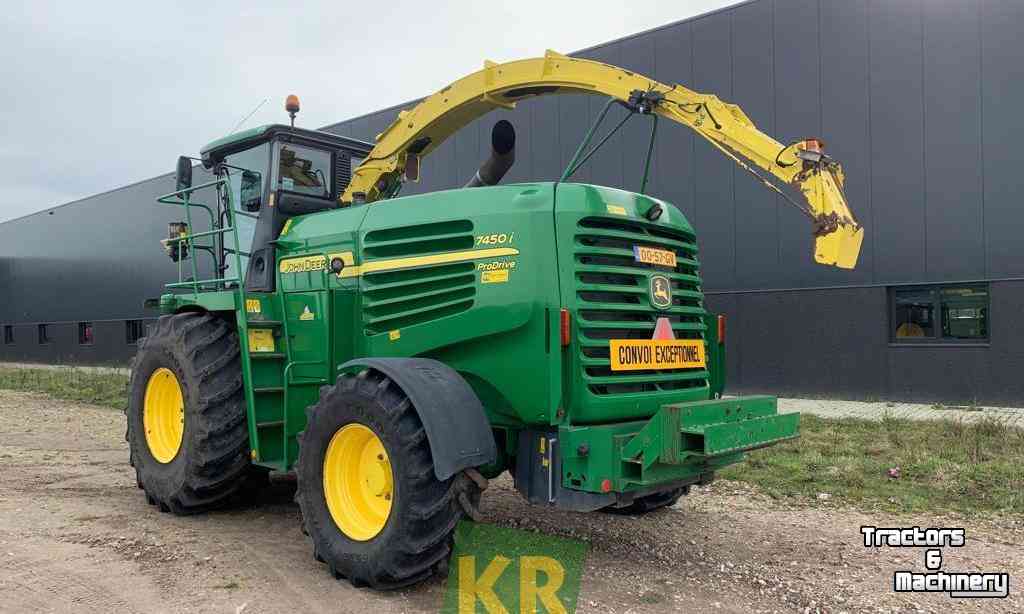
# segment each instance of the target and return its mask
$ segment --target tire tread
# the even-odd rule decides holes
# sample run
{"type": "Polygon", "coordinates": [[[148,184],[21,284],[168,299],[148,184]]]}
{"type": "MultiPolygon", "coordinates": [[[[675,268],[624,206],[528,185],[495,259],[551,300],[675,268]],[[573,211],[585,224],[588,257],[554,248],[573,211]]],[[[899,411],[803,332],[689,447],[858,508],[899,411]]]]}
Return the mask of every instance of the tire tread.
{"type": "MultiPolygon", "coordinates": [[[[133,449],[130,456],[137,473],[137,482],[146,493],[148,501],[166,511],[181,515],[200,513],[223,506],[239,491],[252,467],[249,457],[249,442],[241,368],[240,342],[233,327],[213,314],[191,312],[160,317],[147,336],[139,339],[137,356],[133,361],[133,367],[147,353],[169,345],[179,358],[186,382],[182,383],[184,387],[194,389],[195,408],[187,414],[193,436],[190,457],[185,460],[184,479],[173,493],[165,494],[153,486],[154,477],[137,460],[138,452],[133,449]]],[[[133,447],[146,446],[144,435],[134,433],[130,419],[127,437],[133,447]]],[[[132,369],[130,387],[145,386],[147,382],[139,381],[143,376],[132,369]]],[[[127,411],[141,411],[140,407],[127,411]]]]}
{"type": "Polygon", "coordinates": [[[317,467],[322,465],[321,451],[301,445],[296,470],[298,482],[297,498],[302,512],[304,526],[313,543],[314,557],[326,565],[332,573],[345,577],[354,585],[365,585],[378,590],[389,590],[415,584],[438,572],[451,553],[454,529],[465,514],[457,500],[460,490],[477,488],[469,479],[458,475],[441,482],[435,477],[429,443],[422,422],[408,398],[398,385],[378,371],[367,369],[356,375],[342,375],[334,385],[320,390],[320,401],[307,409],[308,423],[302,436],[324,427],[320,424],[329,416],[351,402],[367,403],[374,407],[375,415],[399,437],[400,445],[394,452],[401,457],[392,461],[404,480],[406,506],[402,508],[387,548],[373,560],[350,556],[340,556],[332,560],[331,538],[341,533],[332,527],[330,531],[319,531],[317,522],[310,521],[310,515],[316,513],[313,503],[316,497],[323,497],[321,484],[316,483],[317,467]]]}

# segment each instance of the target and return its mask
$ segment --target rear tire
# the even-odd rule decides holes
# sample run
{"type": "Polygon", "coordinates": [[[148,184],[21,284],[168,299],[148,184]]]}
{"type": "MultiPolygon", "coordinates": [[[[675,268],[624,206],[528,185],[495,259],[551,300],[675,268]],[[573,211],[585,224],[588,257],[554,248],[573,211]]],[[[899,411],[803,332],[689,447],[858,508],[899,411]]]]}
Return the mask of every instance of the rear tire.
{"type": "Polygon", "coordinates": [[[239,339],[233,327],[211,314],[185,313],[160,318],[147,336],[139,340],[138,351],[132,365],[127,414],[130,461],[136,472],[137,483],[145,492],[148,501],[163,510],[182,515],[201,512],[223,505],[243,486],[250,471],[249,446],[241,370],[239,339]],[[155,416],[167,417],[175,405],[180,405],[180,426],[161,429],[153,426],[177,420],[158,420],[155,416]],[[151,392],[161,385],[170,390],[168,403],[151,392]]]}
{"type": "Polygon", "coordinates": [[[635,499],[632,504],[624,507],[610,507],[604,508],[600,511],[613,514],[634,516],[643,515],[656,510],[674,505],[682,496],[688,492],[688,487],[681,487],[650,495],[635,499]]]}
{"type": "Polygon", "coordinates": [[[314,557],[325,564],[336,578],[346,577],[354,586],[369,586],[380,591],[414,584],[446,568],[453,544],[453,532],[464,513],[459,497],[479,501],[479,488],[462,472],[442,482],[436,478],[428,440],[421,420],[406,394],[391,380],[375,370],[365,370],[357,376],[342,375],[334,386],[322,388],[319,402],[307,410],[307,426],[302,435],[296,469],[298,483],[296,499],[301,508],[304,530],[313,541],[314,557]],[[364,453],[357,446],[349,456],[338,455],[336,445],[343,446],[347,436],[357,437],[355,445],[367,441],[364,453]],[[336,493],[340,490],[347,493],[340,498],[336,493]],[[363,462],[343,462],[347,458],[363,462]]]}

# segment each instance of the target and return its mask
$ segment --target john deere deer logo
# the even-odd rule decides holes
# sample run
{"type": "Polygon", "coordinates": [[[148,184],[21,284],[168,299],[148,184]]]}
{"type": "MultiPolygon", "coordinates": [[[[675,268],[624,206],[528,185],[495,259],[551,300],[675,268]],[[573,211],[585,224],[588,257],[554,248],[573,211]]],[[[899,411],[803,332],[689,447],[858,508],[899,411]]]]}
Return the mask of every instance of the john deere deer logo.
{"type": "Polygon", "coordinates": [[[659,275],[654,275],[650,277],[650,301],[653,306],[660,309],[665,309],[671,306],[672,302],[671,287],[669,281],[665,276],[659,275]]]}

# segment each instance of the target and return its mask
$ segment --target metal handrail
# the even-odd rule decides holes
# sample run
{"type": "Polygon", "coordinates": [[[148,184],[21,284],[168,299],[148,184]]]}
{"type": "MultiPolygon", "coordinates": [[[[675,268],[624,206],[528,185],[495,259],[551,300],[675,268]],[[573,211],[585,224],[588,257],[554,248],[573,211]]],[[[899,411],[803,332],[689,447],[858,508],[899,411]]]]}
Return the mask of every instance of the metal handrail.
{"type": "MultiPolygon", "coordinates": [[[[191,287],[194,297],[198,298],[199,293],[206,290],[205,286],[212,285],[214,290],[226,288],[229,283],[234,283],[239,287],[242,268],[241,256],[243,252],[240,248],[235,215],[239,214],[246,217],[255,218],[259,217],[249,213],[235,210],[231,191],[228,185],[228,175],[214,180],[166,194],[157,198],[157,202],[185,207],[187,228],[194,228],[190,209],[195,206],[203,209],[209,214],[211,230],[189,233],[176,238],[180,250],[182,246],[195,252],[197,248],[216,249],[216,242],[212,245],[197,244],[196,239],[207,237],[227,237],[229,233],[233,242],[233,248],[223,247],[223,251],[234,255],[237,275],[233,277],[216,277],[200,281],[196,258],[191,258],[192,281],[184,281],[181,258],[178,262],[179,278],[177,283],[166,284],[167,289],[177,289],[191,287]],[[227,203],[225,208],[227,226],[221,226],[212,208],[203,203],[191,201],[191,195],[200,190],[227,186],[225,192],[227,203]]],[[[239,300],[245,299],[240,293],[239,300]]]]}
{"type": "MultiPolygon", "coordinates": [[[[198,302],[200,292],[209,284],[213,284],[213,291],[228,289],[228,284],[235,284],[231,289],[234,298],[236,323],[241,355],[244,395],[250,417],[254,415],[255,399],[248,333],[248,320],[245,309],[245,289],[241,280],[242,272],[241,254],[236,219],[236,215],[253,218],[259,217],[250,213],[236,210],[228,180],[231,173],[212,181],[173,192],[156,199],[161,203],[185,206],[187,229],[193,229],[191,207],[199,207],[207,211],[210,217],[210,230],[186,234],[178,238],[179,250],[182,245],[196,249],[196,238],[212,237],[213,246],[199,246],[216,250],[219,236],[221,254],[233,253],[237,276],[199,280],[197,258],[191,257],[192,281],[182,281],[182,263],[179,257],[179,282],[166,284],[167,289],[191,288],[194,300],[198,302]],[[225,225],[221,225],[219,218],[208,205],[191,201],[191,194],[199,190],[214,187],[219,188],[226,185],[224,207],[226,216],[225,225]],[[226,247],[224,239],[229,233],[233,241],[232,248],[226,247]]],[[[260,445],[255,420],[248,420],[250,443],[255,459],[260,445]]],[[[214,274],[218,274],[219,259],[215,257],[214,274]]],[[[287,420],[287,406],[282,406],[282,413],[287,420]]],[[[288,385],[286,376],[284,385],[286,391],[288,385]]]]}
{"type": "Polygon", "coordinates": [[[234,283],[241,280],[237,277],[226,278],[214,278],[196,281],[187,281],[165,284],[166,287],[171,288],[188,287],[197,284],[201,286],[209,284],[220,283],[234,283]]]}

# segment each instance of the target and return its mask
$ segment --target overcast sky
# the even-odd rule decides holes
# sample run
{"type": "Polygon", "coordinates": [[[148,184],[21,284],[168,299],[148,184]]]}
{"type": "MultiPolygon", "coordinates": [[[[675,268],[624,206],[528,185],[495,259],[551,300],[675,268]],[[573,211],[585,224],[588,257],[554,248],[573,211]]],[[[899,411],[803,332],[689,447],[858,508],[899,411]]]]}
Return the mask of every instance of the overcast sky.
{"type": "Polygon", "coordinates": [[[178,154],[195,154],[203,144],[228,133],[264,99],[268,99],[244,126],[287,121],[282,102],[288,93],[297,93],[302,100],[301,125],[316,128],[423,96],[481,67],[484,59],[503,61],[541,55],[547,47],[566,53],[733,4],[737,0],[670,0],[647,2],[580,0],[455,1],[299,2],[58,2],[6,0],[0,19],[0,83],[4,83],[4,113],[0,122],[0,222],[170,171],[178,154]]]}

